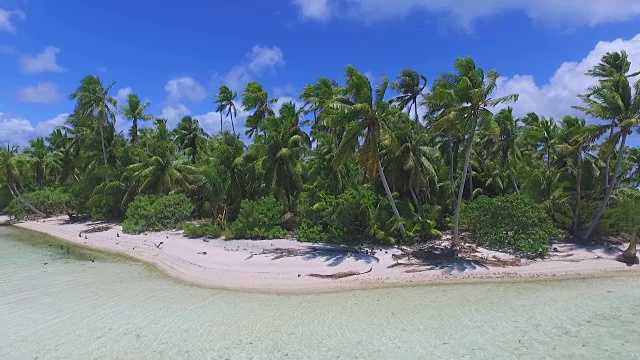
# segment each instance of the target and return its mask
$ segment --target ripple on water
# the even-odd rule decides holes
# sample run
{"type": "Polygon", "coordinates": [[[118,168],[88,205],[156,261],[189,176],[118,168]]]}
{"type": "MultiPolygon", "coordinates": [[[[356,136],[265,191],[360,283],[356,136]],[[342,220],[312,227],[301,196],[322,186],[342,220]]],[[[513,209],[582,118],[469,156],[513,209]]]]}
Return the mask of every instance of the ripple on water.
{"type": "Polygon", "coordinates": [[[75,249],[68,254],[55,240],[13,228],[0,228],[0,359],[108,359],[247,358],[302,359],[307,358],[432,359],[597,359],[640,358],[640,345],[635,339],[635,331],[640,323],[634,310],[640,299],[636,277],[544,282],[462,285],[442,285],[408,288],[382,289],[332,294],[294,296],[253,294],[204,289],[175,282],[140,264],[105,255],[75,249]],[[99,256],[95,263],[87,260],[99,256]]]}

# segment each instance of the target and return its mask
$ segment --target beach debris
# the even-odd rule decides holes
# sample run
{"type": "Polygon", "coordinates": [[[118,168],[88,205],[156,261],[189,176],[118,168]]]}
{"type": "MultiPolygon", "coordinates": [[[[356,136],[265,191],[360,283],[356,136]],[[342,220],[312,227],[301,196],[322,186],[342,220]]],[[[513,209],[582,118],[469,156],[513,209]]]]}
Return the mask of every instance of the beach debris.
{"type": "Polygon", "coordinates": [[[500,267],[517,266],[521,265],[520,259],[516,258],[502,259],[496,257],[490,258],[479,256],[475,253],[475,247],[464,247],[457,251],[446,246],[435,244],[427,244],[412,249],[405,247],[397,247],[402,252],[399,254],[392,254],[392,259],[396,262],[387,267],[390,268],[401,266],[416,266],[445,267],[450,265],[455,262],[466,261],[476,263],[485,266],[493,266],[500,267]]]}
{"type": "Polygon", "coordinates": [[[107,231],[111,229],[112,227],[112,225],[101,225],[99,226],[95,226],[85,230],[80,231],[80,234],[84,234],[102,232],[107,231]]]}
{"type": "Polygon", "coordinates": [[[120,237],[119,232],[117,232],[116,235],[118,237],[120,237]]]}
{"type": "Polygon", "coordinates": [[[86,235],[85,234],[84,239],[88,239],[86,235]]]}
{"type": "Polygon", "coordinates": [[[155,247],[159,249],[161,249],[161,246],[165,243],[161,241],[159,244],[157,244],[154,242],[155,247]]]}
{"type": "Polygon", "coordinates": [[[314,274],[316,273],[309,274],[306,276],[326,279],[339,279],[348,277],[361,275],[366,274],[372,272],[373,268],[372,266],[368,271],[363,272],[353,271],[340,272],[332,274],[314,274]]]}
{"type": "Polygon", "coordinates": [[[79,233],[78,237],[82,237],[82,231],[80,232],[79,233]]]}
{"type": "Polygon", "coordinates": [[[95,259],[93,258],[88,259],[93,263],[94,261],[95,263],[95,259]]]}
{"type": "Polygon", "coordinates": [[[48,265],[48,262],[44,262],[43,265],[48,265]]]}
{"type": "Polygon", "coordinates": [[[203,255],[207,255],[207,252],[205,251],[203,252],[199,252],[196,254],[203,255]]]}
{"type": "Polygon", "coordinates": [[[635,229],[631,237],[631,240],[627,249],[621,254],[616,257],[616,261],[622,262],[630,266],[639,264],[640,260],[637,255],[637,233],[635,229]]]}

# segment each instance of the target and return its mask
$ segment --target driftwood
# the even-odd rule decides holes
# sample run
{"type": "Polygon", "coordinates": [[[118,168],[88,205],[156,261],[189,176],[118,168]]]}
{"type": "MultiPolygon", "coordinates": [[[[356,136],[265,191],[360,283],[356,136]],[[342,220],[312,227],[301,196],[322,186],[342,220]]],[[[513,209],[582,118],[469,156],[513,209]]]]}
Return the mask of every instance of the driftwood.
{"type": "Polygon", "coordinates": [[[636,231],[632,234],[630,243],[627,249],[621,254],[615,259],[628,265],[635,265],[640,263],[640,260],[637,255],[637,233],[636,231]]]}
{"type": "Polygon", "coordinates": [[[309,274],[306,276],[327,279],[339,279],[354,276],[366,274],[372,272],[372,266],[368,271],[362,272],[352,271],[340,272],[332,274],[314,274],[316,273],[309,274]]]}
{"type": "Polygon", "coordinates": [[[90,228],[89,229],[80,231],[79,235],[83,234],[94,233],[100,232],[104,232],[110,230],[112,227],[112,225],[104,225],[102,226],[97,226],[90,228]]]}

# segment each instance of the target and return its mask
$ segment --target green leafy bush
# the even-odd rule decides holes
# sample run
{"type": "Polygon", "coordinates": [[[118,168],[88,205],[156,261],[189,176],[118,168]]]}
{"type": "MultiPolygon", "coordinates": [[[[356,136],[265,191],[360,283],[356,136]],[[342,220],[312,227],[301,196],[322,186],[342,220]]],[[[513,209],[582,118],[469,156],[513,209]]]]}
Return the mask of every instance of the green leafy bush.
{"type": "Polygon", "coordinates": [[[122,224],[124,232],[133,233],[137,233],[145,231],[153,231],[174,228],[189,218],[194,208],[194,206],[188,198],[183,194],[172,194],[164,196],[146,195],[138,195],[129,206],[126,213],[126,219],[122,224]]]}
{"type": "MultiPolygon", "coordinates": [[[[60,190],[45,189],[23,194],[24,199],[36,208],[44,213],[48,216],[54,216],[64,214],[66,209],[66,205],[69,200],[69,195],[60,190]]],[[[23,219],[31,215],[35,215],[25,204],[16,198],[12,200],[4,210],[11,218],[18,219],[23,219]]]]}
{"type": "Polygon", "coordinates": [[[273,197],[269,197],[254,201],[248,200],[243,200],[241,204],[241,208],[238,216],[231,226],[230,232],[227,237],[233,238],[254,239],[272,239],[283,238],[286,234],[282,224],[282,217],[284,213],[284,207],[273,197]]]}
{"type": "Polygon", "coordinates": [[[368,189],[360,189],[356,190],[350,190],[343,194],[337,196],[325,194],[319,194],[320,201],[307,210],[297,234],[300,242],[317,242],[336,243],[366,241],[374,239],[379,240],[386,240],[386,233],[377,227],[374,220],[379,199],[378,195],[368,189]]]}
{"type": "Polygon", "coordinates": [[[501,249],[520,251],[530,255],[539,255],[547,252],[550,237],[559,236],[559,231],[554,227],[552,222],[542,207],[526,196],[518,195],[510,195],[501,197],[491,198],[483,196],[463,205],[461,216],[461,224],[470,231],[478,244],[487,245],[501,249]]]}
{"type": "Polygon", "coordinates": [[[622,188],[616,190],[601,220],[596,229],[597,234],[603,236],[618,236],[626,234],[631,234],[634,230],[640,230],[640,189],[630,188],[622,188]]]}
{"type": "Polygon", "coordinates": [[[213,239],[221,237],[222,231],[218,226],[210,222],[202,224],[182,223],[181,227],[187,237],[194,238],[213,238],[213,239]]]}

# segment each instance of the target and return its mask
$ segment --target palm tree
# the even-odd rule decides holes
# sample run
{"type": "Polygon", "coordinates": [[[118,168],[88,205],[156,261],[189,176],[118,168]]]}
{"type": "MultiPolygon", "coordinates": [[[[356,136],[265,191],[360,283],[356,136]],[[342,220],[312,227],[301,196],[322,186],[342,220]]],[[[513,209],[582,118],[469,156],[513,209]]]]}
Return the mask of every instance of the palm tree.
{"type": "Polygon", "coordinates": [[[407,69],[403,69],[398,79],[391,84],[392,89],[396,90],[397,92],[401,94],[392,100],[395,104],[396,102],[401,109],[407,109],[408,114],[411,114],[412,107],[414,111],[415,121],[419,122],[418,107],[418,98],[423,92],[427,85],[427,77],[413,70],[407,69]]]}
{"type": "Polygon", "coordinates": [[[18,154],[18,146],[10,146],[8,145],[0,150],[0,172],[11,195],[35,213],[46,218],[46,214],[36,208],[23,197],[18,188],[20,176],[20,170],[21,164],[24,160],[24,158],[18,154]]]}
{"type": "Polygon", "coordinates": [[[252,162],[257,172],[263,176],[264,183],[282,191],[287,202],[289,211],[293,211],[293,199],[302,191],[302,157],[306,149],[310,147],[311,142],[308,135],[300,129],[300,119],[304,109],[298,109],[294,103],[288,102],[281,107],[279,116],[268,118],[264,123],[265,136],[262,143],[256,143],[249,147],[245,155],[245,159],[254,159],[252,162]]]}
{"type": "Polygon", "coordinates": [[[582,194],[583,160],[585,152],[589,145],[602,135],[602,128],[594,125],[586,125],[585,119],[580,119],[575,117],[567,116],[562,119],[560,132],[561,140],[560,151],[574,160],[571,169],[575,177],[575,191],[573,207],[573,218],[571,230],[573,234],[577,234],[580,225],[582,194]]]}
{"type": "Polygon", "coordinates": [[[258,131],[261,127],[264,120],[275,115],[275,113],[271,106],[274,103],[278,100],[275,98],[269,98],[267,91],[262,86],[260,83],[254,81],[249,83],[243,93],[243,99],[242,104],[245,111],[249,111],[253,110],[253,114],[247,118],[247,129],[246,134],[251,137],[256,135],[258,131]]]}
{"type": "Polygon", "coordinates": [[[73,176],[77,179],[77,166],[76,162],[78,149],[76,145],[77,141],[71,136],[69,131],[64,127],[57,127],[47,139],[47,141],[55,152],[60,153],[60,175],[59,180],[60,184],[64,184],[69,177],[73,176]]]}
{"type": "Polygon", "coordinates": [[[108,95],[115,83],[112,83],[105,88],[102,83],[99,77],[90,75],[82,80],[80,85],[77,90],[72,93],[71,99],[77,101],[76,108],[76,115],[84,117],[94,117],[100,130],[102,151],[103,155],[104,165],[108,165],[107,154],[107,148],[105,140],[104,129],[106,125],[114,126],[116,120],[114,109],[118,107],[116,99],[108,95]]]}
{"type": "Polygon", "coordinates": [[[315,85],[309,84],[305,86],[303,92],[300,96],[301,99],[305,101],[305,108],[307,113],[313,113],[314,117],[314,124],[316,127],[319,123],[319,119],[318,117],[333,99],[339,95],[340,87],[335,81],[324,78],[319,78],[315,85]]]}
{"type": "Polygon", "coordinates": [[[125,119],[132,120],[132,127],[130,128],[129,135],[131,140],[131,144],[134,145],[136,144],[138,135],[138,121],[144,121],[151,120],[153,116],[145,113],[145,112],[150,104],[149,102],[142,104],[139,98],[136,94],[130,94],[127,99],[127,105],[121,109],[122,114],[125,119]]]}
{"type": "Polygon", "coordinates": [[[220,113],[220,131],[222,131],[223,125],[223,120],[222,115],[224,111],[227,111],[226,116],[230,118],[233,133],[235,136],[235,129],[234,125],[233,118],[237,116],[237,109],[235,104],[235,100],[237,96],[237,92],[234,91],[225,85],[221,86],[214,102],[216,104],[218,104],[216,111],[220,113]]]}
{"type": "Polygon", "coordinates": [[[339,145],[333,165],[341,165],[350,154],[357,153],[361,166],[370,179],[375,179],[377,173],[383,185],[386,195],[398,224],[399,231],[403,236],[406,232],[400,215],[398,211],[386,178],[380,159],[379,148],[383,129],[387,129],[392,119],[401,115],[400,110],[392,106],[384,99],[389,83],[388,78],[383,77],[380,85],[374,92],[370,80],[353,66],[348,66],[346,70],[347,84],[343,95],[333,100],[328,106],[329,110],[326,121],[329,127],[346,125],[346,132],[339,145]]]}
{"type": "Polygon", "coordinates": [[[434,164],[438,157],[437,149],[429,146],[431,142],[428,134],[423,126],[411,121],[408,116],[398,117],[397,121],[392,123],[393,132],[384,132],[383,139],[384,148],[382,151],[382,155],[385,160],[384,162],[393,169],[392,173],[403,178],[416,208],[421,208],[421,204],[416,194],[416,190],[425,189],[430,183],[437,184],[437,175],[434,164]]]}
{"type": "Polygon", "coordinates": [[[204,147],[204,140],[210,136],[199,126],[199,123],[197,119],[193,119],[189,116],[184,116],[175,131],[176,135],[175,140],[178,145],[190,158],[192,163],[195,164],[199,155],[204,147]]]}
{"type": "MultiPolygon", "coordinates": [[[[608,139],[602,145],[601,152],[606,158],[617,152],[616,165],[606,188],[604,196],[595,214],[586,227],[579,232],[577,239],[581,241],[588,241],[605,211],[618,180],[625,150],[626,140],[640,124],[640,80],[635,82],[632,89],[628,76],[615,74],[610,77],[601,81],[599,85],[591,88],[587,94],[578,95],[585,105],[574,107],[591,116],[612,122],[602,127],[605,131],[613,128],[608,139]]],[[[616,55],[605,55],[604,59],[616,58],[616,55]]],[[[621,59],[625,57],[626,53],[622,52],[618,55],[621,59]]],[[[625,64],[622,70],[627,69],[625,64]]]]}
{"type": "Polygon", "coordinates": [[[188,158],[178,152],[167,126],[166,120],[158,118],[155,122],[156,127],[153,133],[153,146],[146,151],[139,148],[133,148],[132,152],[138,160],[133,164],[127,167],[123,176],[122,182],[130,185],[125,200],[131,199],[136,193],[166,194],[175,189],[186,191],[192,188],[197,182],[197,171],[190,163],[188,158]]]}
{"type": "Polygon", "coordinates": [[[28,156],[28,163],[33,167],[36,178],[36,182],[39,188],[44,188],[47,174],[51,170],[60,169],[60,163],[61,161],[60,154],[56,152],[52,152],[52,149],[45,142],[45,138],[39,137],[35,140],[29,140],[29,147],[25,150],[25,154],[28,156]]]}
{"type": "Polygon", "coordinates": [[[499,75],[494,70],[485,75],[484,70],[477,67],[471,57],[457,59],[454,66],[458,73],[452,74],[446,74],[437,80],[433,92],[429,96],[429,101],[437,108],[445,109],[439,114],[433,127],[436,131],[450,127],[452,123],[460,123],[467,134],[466,139],[466,146],[463,170],[460,180],[454,214],[454,230],[452,242],[452,247],[456,247],[460,244],[459,233],[459,219],[466,179],[468,175],[472,147],[475,141],[475,134],[479,123],[490,121],[493,115],[489,109],[499,104],[518,100],[518,95],[514,94],[494,99],[490,97],[496,87],[499,75]]]}
{"type": "Polygon", "coordinates": [[[502,110],[494,116],[493,120],[498,129],[498,135],[496,141],[493,146],[493,152],[498,155],[503,169],[506,168],[511,179],[514,189],[517,194],[520,194],[519,187],[514,173],[513,162],[519,160],[521,153],[518,146],[519,128],[518,124],[519,120],[513,116],[513,111],[511,107],[502,110]]]}
{"type": "MultiPolygon", "coordinates": [[[[602,58],[599,64],[596,65],[585,74],[599,79],[599,83],[603,85],[608,84],[613,84],[621,78],[629,78],[634,77],[640,74],[640,72],[630,73],[631,63],[625,50],[620,52],[607,52],[602,58]]],[[[611,154],[608,154],[605,161],[604,186],[607,187],[609,183],[610,173],[611,154]]],[[[611,138],[614,134],[615,126],[615,118],[611,122],[609,137],[611,138]]],[[[598,87],[593,87],[588,90],[592,91],[598,87]]]]}

